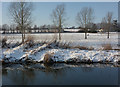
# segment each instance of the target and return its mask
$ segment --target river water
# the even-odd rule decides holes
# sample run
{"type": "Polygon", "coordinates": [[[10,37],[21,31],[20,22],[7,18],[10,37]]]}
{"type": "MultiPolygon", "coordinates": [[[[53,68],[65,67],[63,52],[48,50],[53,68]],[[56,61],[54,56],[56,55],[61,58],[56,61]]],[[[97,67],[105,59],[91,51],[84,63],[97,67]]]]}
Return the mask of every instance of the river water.
{"type": "Polygon", "coordinates": [[[114,67],[113,65],[107,64],[66,64],[62,63],[60,64],[46,65],[42,64],[24,65],[17,64],[15,65],[11,65],[3,66],[2,73],[2,84],[5,85],[117,85],[118,83],[118,67],[114,67]]]}

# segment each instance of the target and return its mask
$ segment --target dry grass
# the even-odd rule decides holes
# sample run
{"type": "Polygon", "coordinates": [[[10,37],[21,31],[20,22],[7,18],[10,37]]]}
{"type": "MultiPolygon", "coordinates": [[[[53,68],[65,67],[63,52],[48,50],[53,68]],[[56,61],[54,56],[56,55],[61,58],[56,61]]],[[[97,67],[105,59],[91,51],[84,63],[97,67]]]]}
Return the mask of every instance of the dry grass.
{"type": "Polygon", "coordinates": [[[52,58],[54,53],[46,53],[44,57],[44,61],[42,62],[47,63],[53,63],[53,59],[52,58]]]}
{"type": "Polygon", "coordinates": [[[59,43],[59,45],[57,45],[61,48],[68,49],[74,49],[87,50],[94,50],[94,48],[92,47],[78,46],[73,46],[69,45],[73,43],[70,42],[66,43],[61,43],[63,42],[59,43]]]}
{"type": "Polygon", "coordinates": [[[79,46],[74,46],[70,45],[73,44],[71,42],[67,42],[63,43],[64,42],[56,42],[58,41],[54,42],[49,46],[49,48],[53,48],[54,45],[54,48],[58,48],[69,49],[74,49],[87,50],[94,50],[94,48],[92,47],[79,46]]]}
{"type": "Polygon", "coordinates": [[[72,46],[74,47],[70,47],[74,49],[77,48],[81,50],[95,50],[93,49],[95,48],[91,47],[79,46],[72,46]]]}
{"type": "Polygon", "coordinates": [[[29,48],[34,46],[35,45],[34,40],[35,42],[35,37],[30,35],[29,34],[26,38],[26,41],[24,41],[28,43],[27,44],[26,48],[29,48]]]}
{"type": "Polygon", "coordinates": [[[113,50],[111,44],[104,44],[102,45],[103,49],[104,50],[113,50]]]}
{"type": "Polygon", "coordinates": [[[71,48],[70,44],[72,44],[70,42],[66,43],[68,42],[65,43],[60,42],[56,43],[58,44],[58,47],[66,49],[69,48],[71,48]]]}
{"type": "Polygon", "coordinates": [[[1,43],[2,41],[2,48],[7,47],[7,37],[3,37],[1,43]]]}
{"type": "Polygon", "coordinates": [[[57,41],[57,34],[56,33],[52,36],[52,38],[53,36],[52,41],[57,41]]]}
{"type": "Polygon", "coordinates": [[[26,38],[26,41],[33,41],[34,43],[35,37],[31,35],[30,36],[29,34],[26,38]]]}

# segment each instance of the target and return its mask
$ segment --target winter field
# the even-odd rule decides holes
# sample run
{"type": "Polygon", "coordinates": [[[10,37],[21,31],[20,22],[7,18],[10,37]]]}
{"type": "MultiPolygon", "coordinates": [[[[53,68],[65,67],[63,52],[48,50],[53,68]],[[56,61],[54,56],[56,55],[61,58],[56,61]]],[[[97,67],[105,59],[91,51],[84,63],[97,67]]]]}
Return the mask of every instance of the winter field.
{"type": "MultiPolygon", "coordinates": [[[[98,48],[103,44],[111,44],[113,47],[118,48],[117,43],[118,45],[118,33],[116,32],[111,32],[110,35],[110,39],[107,39],[107,34],[105,33],[88,33],[88,39],[84,39],[84,33],[63,33],[61,34],[62,38],[62,40],[61,42],[65,43],[63,42],[70,43],[72,45],[77,45],[88,46],[92,46],[98,48]]],[[[58,36],[58,34],[50,33],[42,33],[38,34],[26,34],[26,38],[28,35],[28,37],[30,36],[34,37],[34,41],[38,42],[41,41],[49,41],[58,36]]],[[[3,34],[2,37],[3,38],[6,36],[8,38],[8,42],[16,43],[17,42],[21,42],[21,34],[3,34]]]]}
{"type": "Polygon", "coordinates": [[[4,34],[3,33],[2,38],[5,38],[6,36],[7,40],[6,43],[10,44],[8,48],[2,48],[2,53],[1,51],[2,56],[1,56],[0,60],[5,63],[19,63],[28,61],[31,62],[44,62],[46,59],[47,57],[47,61],[51,62],[74,63],[92,63],[96,62],[103,63],[111,63],[115,64],[120,62],[120,46],[118,46],[118,33],[116,32],[112,32],[110,33],[110,37],[111,38],[107,39],[107,34],[105,33],[88,33],[88,39],[84,39],[84,33],[61,33],[62,39],[60,42],[56,41],[53,40],[57,39],[57,36],[59,34],[49,33],[31,34],[26,34],[26,38],[32,37],[32,40],[31,40],[27,42],[27,41],[23,44],[18,44],[19,43],[21,42],[21,34],[4,34]],[[32,43],[32,47],[31,45],[32,43]],[[17,42],[17,45],[16,44],[17,42]]]}

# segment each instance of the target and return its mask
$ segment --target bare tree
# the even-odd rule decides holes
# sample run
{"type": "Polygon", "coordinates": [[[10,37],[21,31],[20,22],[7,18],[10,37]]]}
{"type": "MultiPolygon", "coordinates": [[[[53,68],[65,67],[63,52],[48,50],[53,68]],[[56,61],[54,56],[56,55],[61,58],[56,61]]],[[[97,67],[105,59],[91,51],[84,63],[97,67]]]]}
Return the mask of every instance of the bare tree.
{"type": "Polygon", "coordinates": [[[18,28],[22,34],[22,43],[24,43],[25,37],[25,30],[29,27],[31,23],[31,19],[32,5],[30,2],[12,2],[10,5],[9,11],[10,11],[12,17],[14,22],[17,24],[18,28]]]}
{"type": "Polygon", "coordinates": [[[109,40],[109,34],[112,22],[113,13],[112,12],[108,12],[106,16],[107,27],[107,31],[108,33],[107,37],[109,40]]]}
{"type": "Polygon", "coordinates": [[[90,28],[90,24],[93,23],[94,15],[93,14],[94,12],[92,8],[91,8],[86,7],[82,8],[80,12],[79,11],[76,17],[77,22],[83,29],[84,27],[85,33],[85,39],[87,39],[87,36],[88,28],[90,28]]]}
{"type": "Polygon", "coordinates": [[[104,31],[106,32],[107,26],[106,27],[107,23],[105,16],[104,18],[103,16],[100,26],[103,30],[104,31]]]}
{"type": "Polygon", "coordinates": [[[59,40],[61,40],[61,33],[62,27],[65,21],[65,5],[63,4],[59,5],[57,5],[57,6],[53,11],[51,15],[52,20],[54,24],[59,30],[58,29],[59,33],[59,40]]]}

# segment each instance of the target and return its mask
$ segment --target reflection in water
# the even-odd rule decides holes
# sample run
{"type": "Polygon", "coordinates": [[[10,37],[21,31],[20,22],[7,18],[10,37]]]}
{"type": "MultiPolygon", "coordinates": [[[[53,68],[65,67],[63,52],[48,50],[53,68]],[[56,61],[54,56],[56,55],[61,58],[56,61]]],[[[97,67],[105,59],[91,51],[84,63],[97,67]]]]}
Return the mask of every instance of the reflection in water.
{"type": "Polygon", "coordinates": [[[95,69],[92,67],[81,67],[82,71],[85,72],[91,72],[95,69]]]}
{"type": "Polygon", "coordinates": [[[94,64],[70,64],[58,63],[50,65],[42,64],[41,64],[37,63],[39,64],[25,65],[12,65],[6,66],[2,69],[3,75],[3,84],[6,85],[53,85],[55,84],[60,85],[58,84],[67,85],[76,84],[83,85],[87,84],[91,85],[95,84],[99,85],[99,84],[117,84],[117,68],[113,67],[112,65],[100,64],[92,65],[94,64]],[[103,80],[107,80],[107,82],[108,83],[105,83],[106,81],[103,80]],[[88,82],[88,78],[90,79],[88,82]],[[96,77],[97,79],[97,80],[95,79],[96,77]],[[101,67],[103,68],[100,68],[101,67]],[[85,73],[86,72],[88,73],[85,73]]]}
{"type": "MultiPolygon", "coordinates": [[[[34,71],[32,70],[16,70],[18,69],[13,70],[9,70],[3,69],[3,76],[5,76],[6,76],[16,84],[27,84],[28,80],[30,80],[32,81],[34,77],[34,71]],[[7,70],[7,75],[4,74],[5,71],[5,74],[7,70]],[[29,78],[30,79],[28,79],[28,78],[29,78]]],[[[3,77],[3,78],[4,78],[5,77],[3,77]]]]}
{"type": "Polygon", "coordinates": [[[66,68],[63,68],[55,69],[49,66],[53,66],[51,65],[44,64],[45,68],[43,71],[44,71],[47,76],[50,74],[52,74],[55,79],[57,79],[57,77],[62,76],[66,75],[65,74],[65,72],[66,68]]]}
{"type": "Polygon", "coordinates": [[[2,69],[2,75],[7,75],[8,73],[7,74],[7,69],[2,69]]]}

